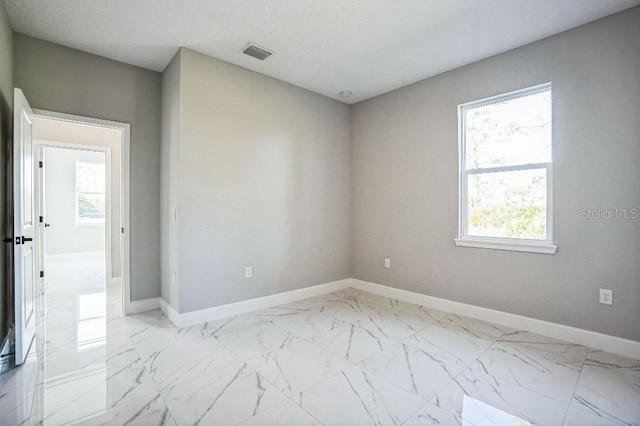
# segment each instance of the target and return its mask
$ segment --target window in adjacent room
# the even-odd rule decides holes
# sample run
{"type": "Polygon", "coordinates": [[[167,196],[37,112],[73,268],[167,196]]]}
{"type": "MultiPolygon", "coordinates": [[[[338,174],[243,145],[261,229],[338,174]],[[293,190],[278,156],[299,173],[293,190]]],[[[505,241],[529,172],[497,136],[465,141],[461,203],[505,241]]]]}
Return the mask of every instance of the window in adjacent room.
{"type": "Polygon", "coordinates": [[[458,106],[459,122],[460,160],[459,215],[459,237],[455,240],[457,245],[549,253],[555,252],[552,236],[552,89],[550,83],[465,104],[458,106]]]}
{"type": "Polygon", "coordinates": [[[75,162],[76,190],[76,225],[103,225],[105,222],[105,167],[104,163],[85,162],[75,162]]]}

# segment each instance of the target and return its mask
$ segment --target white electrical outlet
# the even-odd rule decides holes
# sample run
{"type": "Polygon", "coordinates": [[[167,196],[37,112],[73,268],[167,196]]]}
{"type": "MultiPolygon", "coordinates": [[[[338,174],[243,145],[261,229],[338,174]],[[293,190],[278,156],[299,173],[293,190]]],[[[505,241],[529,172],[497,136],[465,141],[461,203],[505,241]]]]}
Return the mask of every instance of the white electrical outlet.
{"type": "Polygon", "coordinates": [[[245,268],[245,278],[252,278],[252,267],[250,266],[246,267],[245,268]]]}
{"type": "Polygon", "coordinates": [[[599,303],[601,304],[612,305],[612,296],[613,298],[612,290],[606,289],[600,289],[599,294],[599,303]]]}
{"type": "Polygon", "coordinates": [[[384,263],[384,267],[387,268],[391,268],[391,260],[389,258],[385,258],[384,263]]]}

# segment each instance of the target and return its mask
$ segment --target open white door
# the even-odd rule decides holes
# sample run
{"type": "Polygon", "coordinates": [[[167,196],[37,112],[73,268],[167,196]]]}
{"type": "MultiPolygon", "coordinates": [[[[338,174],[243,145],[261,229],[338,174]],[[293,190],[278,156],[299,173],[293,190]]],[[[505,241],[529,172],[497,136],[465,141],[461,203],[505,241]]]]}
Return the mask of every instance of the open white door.
{"type": "Polygon", "coordinates": [[[14,89],[14,244],[15,250],[14,254],[15,270],[14,278],[15,298],[15,361],[17,365],[24,363],[30,347],[35,337],[35,326],[36,270],[37,255],[34,251],[34,244],[33,240],[36,229],[34,210],[34,167],[32,133],[33,113],[21,89],[14,89]]]}

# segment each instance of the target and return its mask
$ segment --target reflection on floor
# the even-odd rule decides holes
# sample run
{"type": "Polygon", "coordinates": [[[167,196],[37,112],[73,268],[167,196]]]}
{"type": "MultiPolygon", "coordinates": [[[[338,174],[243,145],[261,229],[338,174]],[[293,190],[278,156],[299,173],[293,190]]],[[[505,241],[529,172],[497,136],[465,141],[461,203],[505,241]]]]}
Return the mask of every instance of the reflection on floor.
{"type": "Polygon", "coordinates": [[[98,264],[61,267],[48,288],[36,350],[27,364],[0,376],[0,416],[3,424],[17,424],[264,425],[357,425],[361,424],[404,425],[599,425],[640,424],[640,362],[600,351],[350,289],[244,315],[178,330],[158,311],[122,318],[120,289],[103,287],[98,264]]]}

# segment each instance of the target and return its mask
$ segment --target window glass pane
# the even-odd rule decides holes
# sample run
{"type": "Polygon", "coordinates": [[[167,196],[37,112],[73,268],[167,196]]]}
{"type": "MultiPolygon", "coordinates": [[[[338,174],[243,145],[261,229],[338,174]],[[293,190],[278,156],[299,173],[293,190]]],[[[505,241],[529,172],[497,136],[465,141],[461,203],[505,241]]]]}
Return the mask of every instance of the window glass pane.
{"type": "Polygon", "coordinates": [[[473,174],[468,175],[468,235],[474,236],[537,239],[546,239],[546,222],[547,194],[546,169],[528,170],[493,173],[473,174]]]}
{"type": "Polygon", "coordinates": [[[551,162],[551,89],[547,91],[511,98],[464,108],[463,113],[466,149],[466,168],[469,169],[551,162]]]}
{"type": "Polygon", "coordinates": [[[76,182],[77,204],[77,223],[82,224],[103,224],[105,221],[105,165],[101,163],[76,162],[76,182]]]}
{"type": "Polygon", "coordinates": [[[76,183],[77,191],[83,193],[105,193],[105,165],[101,163],[76,162],[76,183]]]}
{"type": "Polygon", "coordinates": [[[78,193],[78,221],[82,223],[104,223],[105,217],[105,194],[86,194],[78,193]]]}

